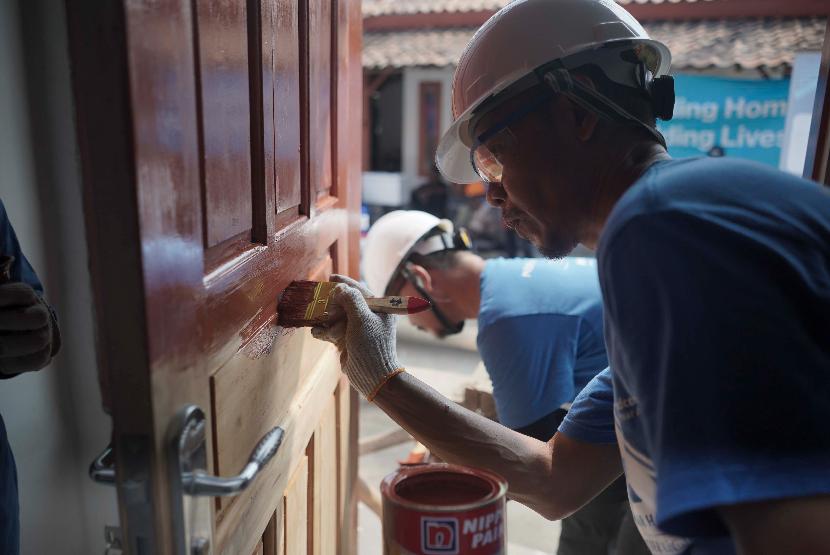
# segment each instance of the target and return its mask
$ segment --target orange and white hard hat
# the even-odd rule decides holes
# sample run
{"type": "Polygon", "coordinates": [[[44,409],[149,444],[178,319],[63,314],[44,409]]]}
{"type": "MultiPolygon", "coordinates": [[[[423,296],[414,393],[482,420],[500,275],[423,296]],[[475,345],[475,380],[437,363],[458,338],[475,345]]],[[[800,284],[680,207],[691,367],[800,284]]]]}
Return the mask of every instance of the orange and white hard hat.
{"type": "Polygon", "coordinates": [[[554,61],[561,61],[564,70],[588,63],[598,65],[610,80],[623,85],[648,88],[649,82],[668,73],[672,56],[665,45],[652,39],[636,19],[613,0],[515,0],[494,14],[475,34],[463,52],[453,78],[452,95],[453,124],[443,135],[437,149],[436,162],[442,174],[454,183],[470,183],[480,179],[471,164],[470,151],[473,141],[471,125],[487,110],[545,80],[537,71],[554,61]],[[649,74],[645,82],[635,74],[632,63],[623,62],[618,52],[625,48],[636,56],[635,62],[645,67],[649,74]]]}

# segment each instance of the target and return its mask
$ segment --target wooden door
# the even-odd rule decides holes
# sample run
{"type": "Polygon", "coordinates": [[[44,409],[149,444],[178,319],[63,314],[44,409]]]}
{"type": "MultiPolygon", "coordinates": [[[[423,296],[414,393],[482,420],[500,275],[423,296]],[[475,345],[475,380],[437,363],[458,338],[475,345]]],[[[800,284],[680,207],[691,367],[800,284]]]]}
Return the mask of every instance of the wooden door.
{"type": "Polygon", "coordinates": [[[303,330],[286,330],[275,326],[277,295],[293,278],[323,279],[333,271],[357,275],[360,177],[361,27],[359,0],[67,0],[72,62],[96,314],[102,389],[112,420],[121,527],[128,553],[173,553],[175,535],[165,439],[171,420],[184,405],[199,405],[207,417],[208,472],[218,475],[238,474],[258,440],[277,424],[286,430],[282,448],[243,494],[210,502],[214,553],[313,554],[349,553],[353,549],[355,522],[352,489],[356,475],[356,398],[341,375],[335,351],[303,330]]]}
{"type": "Polygon", "coordinates": [[[805,176],[825,185],[830,185],[830,20],[828,20],[825,35],[820,69],[810,135],[808,143],[805,170],[805,176]]]}

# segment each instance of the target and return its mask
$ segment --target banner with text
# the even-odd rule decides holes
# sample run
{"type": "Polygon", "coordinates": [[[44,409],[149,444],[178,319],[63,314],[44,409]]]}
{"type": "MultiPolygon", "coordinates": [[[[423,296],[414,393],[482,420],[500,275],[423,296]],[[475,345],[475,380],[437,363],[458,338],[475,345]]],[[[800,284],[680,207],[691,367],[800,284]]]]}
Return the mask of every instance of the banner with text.
{"type": "Polygon", "coordinates": [[[784,138],[789,86],[789,79],[763,80],[749,80],[699,76],[675,75],[676,101],[673,119],[667,122],[659,121],[658,126],[666,138],[670,154],[676,158],[707,155],[736,157],[754,160],[777,167],[784,138]]]}

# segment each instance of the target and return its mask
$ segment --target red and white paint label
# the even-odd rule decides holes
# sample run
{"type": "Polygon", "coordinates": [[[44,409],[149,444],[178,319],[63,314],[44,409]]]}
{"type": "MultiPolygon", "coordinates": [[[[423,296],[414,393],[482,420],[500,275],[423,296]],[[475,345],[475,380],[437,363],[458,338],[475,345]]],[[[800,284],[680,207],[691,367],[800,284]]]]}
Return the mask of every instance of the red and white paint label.
{"type": "Polygon", "coordinates": [[[505,553],[504,514],[503,500],[464,512],[444,513],[428,513],[397,507],[389,518],[395,518],[390,528],[394,531],[394,542],[387,536],[387,548],[392,548],[389,553],[428,555],[500,555],[505,553]],[[390,543],[398,544],[393,547],[390,543]]]}

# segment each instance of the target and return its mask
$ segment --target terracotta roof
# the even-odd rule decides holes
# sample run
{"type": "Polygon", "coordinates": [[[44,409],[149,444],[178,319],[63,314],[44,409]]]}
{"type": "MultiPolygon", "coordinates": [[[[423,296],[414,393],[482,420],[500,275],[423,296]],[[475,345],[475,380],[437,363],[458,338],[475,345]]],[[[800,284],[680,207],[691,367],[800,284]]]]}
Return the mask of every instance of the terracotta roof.
{"type": "MultiPolygon", "coordinates": [[[[509,3],[510,0],[363,0],[362,7],[364,17],[371,17],[385,15],[396,15],[426,13],[453,12],[468,12],[497,10],[509,3]]],[[[713,1],[711,0],[615,0],[622,5],[637,4],[692,3],[699,1],[713,1]]]]}
{"type": "MultiPolygon", "coordinates": [[[[651,22],[644,25],[651,36],[666,43],[673,52],[673,68],[726,68],[738,66],[746,68],[773,67],[792,63],[795,52],[806,50],[821,50],[825,29],[826,17],[792,19],[759,19],[671,22],[651,22]]],[[[364,33],[363,66],[368,69],[391,67],[455,65],[475,29],[445,29],[441,30],[411,30],[364,33]]],[[[444,0],[449,4],[454,0],[444,0]]]]}

